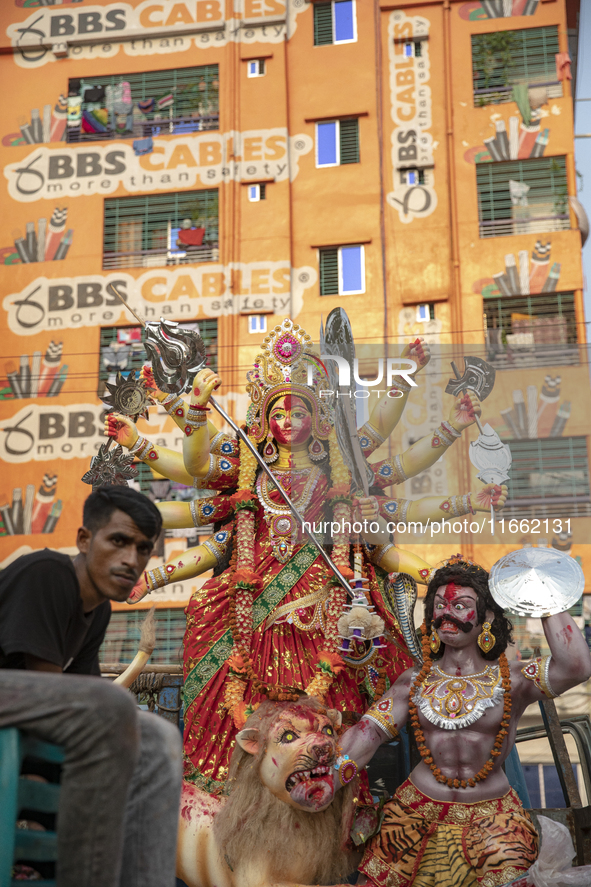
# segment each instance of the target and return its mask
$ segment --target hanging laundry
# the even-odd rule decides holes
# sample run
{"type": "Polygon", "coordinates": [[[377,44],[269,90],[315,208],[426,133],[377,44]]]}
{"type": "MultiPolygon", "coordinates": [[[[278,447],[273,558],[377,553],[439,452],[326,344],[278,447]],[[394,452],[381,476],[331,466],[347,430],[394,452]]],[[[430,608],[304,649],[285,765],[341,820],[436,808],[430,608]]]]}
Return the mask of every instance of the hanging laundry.
{"type": "Polygon", "coordinates": [[[157,108],[160,110],[170,107],[174,104],[174,97],[172,93],[169,93],[157,100],[157,108]]]}
{"type": "Polygon", "coordinates": [[[155,98],[149,98],[144,100],[140,100],[138,103],[138,108],[143,114],[147,114],[153,111],[155,106],[155,98]]]}
{"type": "Polygon", "coordinates": [[[78,95],[68,95],[68,105],[67,124],[68,128],[76,128],[80,126],[82,114],[82,97],[78,95]]]}
{"type": "Polygon", "coordinates": [[[102,86],[91,86],[84,89],[83,99],[85,104],[103,102],[105,98],[105,88],[102,86]]]}
{"type": "Polygon", "coordinates": [[[132,144],[134,152],[137,156],[139,156],[153,152],[153,139],[150,137],[140,139],[135,139],[132,144]]]}
{"type": "Polygon", "coordinates": [[[555,54],[557,79],[560,81],[568,80],[572,80],[571,67],[571,60],[568,52],[560,52],[555,54]]]}

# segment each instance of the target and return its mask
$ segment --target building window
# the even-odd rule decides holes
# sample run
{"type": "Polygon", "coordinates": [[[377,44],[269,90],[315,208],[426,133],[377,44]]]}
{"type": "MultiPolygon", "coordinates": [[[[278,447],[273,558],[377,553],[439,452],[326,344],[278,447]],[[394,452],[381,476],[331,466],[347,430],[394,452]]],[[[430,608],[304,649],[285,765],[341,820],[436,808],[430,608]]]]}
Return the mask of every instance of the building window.
{"type": "Polygon", "coordinates": [[[256,59],[254,60],[249,60],[247,63],[247,77],[251,78],[263,76],[266,72],[265,67],[265,59],[256,59]]]}
{"type": "Polygon", "coordinates": [[[314,2],[314,46],[354,42],[357,40],[356,25],[355,0],[332,0],[332,2],[314,2]]]}
{"type": "MultiPolygon", "coordinates": [[[[561,365],[579,365],[579,354],[573,293],[552,292],[542,292],[535,295],[490,297],[484,300],[484,325],[488,355],[487,359],[498,369],[519,367],[561,365]]],[[[512,282],[506,274],[494,276],[500,289],[508,286],[512,282]],[[502,275],[507,281],[498,280],[502,275]]],[[[535,263],[531,272],[532,276],[537,273],[541,263],[535,263]]],[[[514,285],[518,286],[516,269],[514,285]]]]}
{"type": "MultiPolygon", "coordinates": [[[[575,517],[590,514],[591,491],[589,485],[589,464],[585,437],[560,437],[568,418],[566,413],[570,412],[570,402],[556,412],[550,436],[531,439],[511,439],[506,441],[510,446],[513,460],[509,479],[507,483],[509,489],[507,505],[502,516],[511,518],[518,516],[516,512],[532,515],[534,509],[536,517],[575,517]]],[[[520,421],[519,412],[523,414],[521,421],[526,434],[525,426],[533,418],[528,411],[529,406],[539,412],[539,405],[520,400],[513,408],[513,422],[518,428],[520,421]]],[[[549,529],[558,533],[557,528],[551,525],[549,529]]]]}
{"type": "Polygon", "coordinates": [[[421,41],[417,41],[413,42],[408,42],[404,44],[404,56],[407,57],[417,57],[417,58],[422,56],[422,45],[421,41]]]}
{"type": "Polygon", "coordinates": [[[513,90],[522,87],[525,101],[528,101],[527,89],[538,88],[546,89],[548,99],[562,96],[562,85],[557,79],[555,55],[559,52],[558,26],[502,31],[472,36],[472,55],[474,102],[476,106],[516,100],[513,90]]]}
{"type": "Polygon", "coordinates": [[[249,333],[267,333],[267,319],[266,315],[249,315],[249,333]]]}
{"type": "Polygon", "coordinates": [[[359,162],[359,135],[357,118],[316,123],[316,167],[323,167],[341,165],[359,162]]]}
{"type": "Polygon", "coordinates": [[[420,185],[425,184],[425,173],[424,169],[419,169],[415,168],[413,169],[408,169],[400,170],[400,180],[401,184],[412,185],[420,185]]]}
{"type": "Polygon", "coordinates": [[[365,292],[364,246],[360,245],[323,248],[319,249],[320,285],[320,295],[336,295],[359,294],[365,292]]]}
{"type": "Polygon", "coordinates": [[[140,138],[172,133],[195,132],[219,128],[219,87],[218,64],[159,71],[69,79],[67,141],[74,142],[120,138],[140,138]]]}
{"type": "Polygon", "coordinates": [[[423,304],[416,305],[416,318],[417,322],[427,322],[431,320],[435,320],[435,307],[433,303],[427,303],[423,304]]]}
{"type": "MultiPolygon", "coordinates": [[[[99,663],[104,664],[131,662],[136,654],[140,638],[142,624],[146,615],[146,610],[131,610],[129,611],[116,611],[112,613],[105,637],[99,652],[99,663]]],[[[186,623],[184,608],[162,608],[155,611],[157,637],[158,643],[151,657],[153,663],[177,664],[182,661],[182,646],[186,623]]]]}
{"type": "MultiPolygon", "coordinates": [[[[101,328],[100,333],[99,397],[104,396],[106,382],[115,383],[117,372],[139,371],[145,363],[149,363],[144,346],[145,331],[143,327],[115,327],[101,328]]],[[[201,335],[205,345],[207,366],[217,371],[218,355],[218,320],[206,318],[197,322],[181,323],[184,328],[195,330],[201,335]]]]}
{"type": "Polygon", "coordinates": [[[570,229],[570,222],[565,158],[561,156],[510,162],[482,163],[476,165],[480,237],[487,237],[557,231],[570,229]]]}
{"type": "Polygon", "coordinates": [[[254,184],[248,186],[248,197],[249,201],[254,202],[258,202],[266,199],[266,186],[265,182],[260,184],[254,184]]]}
{"type": "Polygon", "coordinates": [[[103,268],[147,267],[217,261],[219,255],[218,242],[218,189],[106,199],[104,209],[103,268]]]}

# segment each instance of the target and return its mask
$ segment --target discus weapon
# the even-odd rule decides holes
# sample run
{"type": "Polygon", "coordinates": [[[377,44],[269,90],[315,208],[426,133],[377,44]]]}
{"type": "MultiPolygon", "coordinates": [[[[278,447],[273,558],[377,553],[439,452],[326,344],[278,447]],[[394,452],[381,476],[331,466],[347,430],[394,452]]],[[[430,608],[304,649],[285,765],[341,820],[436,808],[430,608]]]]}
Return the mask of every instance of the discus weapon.
{"type": "Polygon", "coordinates": [[[580,598],[584,591],[585,579],[583,571],[579,563],[569,555],[551,548],[535,548],[531,547],[511,552],[499,559],[493,566],[489,575],[489,587],[494,600],[503,608],[519,616],[534,617],[545,617],[563,612],[573,606],[580,598]]]}
{"type": "MultiPolygon", "coordinates": [[[[121,446],[117,445],[111,450],[112,437],[99,447],[98,453],[92,457],[90,468],[82,477],[82,481],[96,487],[106,485],[126,485],[128,480],[137,478],[137,470],[133,465],[133,457],[126,454],[121,446]]],[[[140,416],[147,418],[151,400],[149,390],[144,380],[138,377],[135,371],[131,371],[125,376],[118,371],[115,383],[106,383],[108,396],[102,398],[108,412],[115,411],[136,421],[140,416]]]]}
{"type": "MultiPolygon", "coordinates": [[[[469,455],[470,461],[478,470],[477,478],[486,484],[499,484],[508,479],[512,458],[509,446],[503,443],[488,422],[484,427],[477,415],[476,422],[480,433],[476,441],[470,442],[469,455]]],[[[496,373],[494,368],[481,358],[474,356],[464,356],[464,375],[460,374],[454,362],[450,362],[456,378],[448,380],[445,392],[456,396],[468,390],[473,390],[481,401],[486,399],[494,387],[496,373]]],[[[495,532],[495,513],[491,495],[491,533],[495,532]]]]}
{"type": "MultiPolygon", "coordinates": [[[[133,315],[146,331],[146,348],[152,361],[152,370],[156,383],[160,389],[168,392],[180,394],[191,388],[194,377],[206,364],[206,350],[202,339],[198,332],[181,327],[178,323],[162,319],[158,322],[145,322],[130,306],[111,282],[107,287],[109,294],[116,296],[133,315]]],[[[210,396],[209,403],[242,440],[276,488],[280,496],[288,506],[302,530],[317,550],[327,566],[351,597],[352,591],[350,584],[329,556],[300,514],[280,482],[273,473],[243,430],[239,427],[215,399],[210,396]]]]}

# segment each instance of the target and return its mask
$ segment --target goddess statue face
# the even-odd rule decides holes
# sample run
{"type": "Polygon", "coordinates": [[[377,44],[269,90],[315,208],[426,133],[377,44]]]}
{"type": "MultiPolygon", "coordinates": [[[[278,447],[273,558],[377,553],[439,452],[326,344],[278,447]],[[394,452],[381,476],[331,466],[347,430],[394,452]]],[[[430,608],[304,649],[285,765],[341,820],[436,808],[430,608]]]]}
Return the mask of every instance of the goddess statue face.
{"type": "Polygon", "coordinates": [[[277,443],[286,445],[303,444],[307,442],[311,436],[312,420],[312,413],[303,399],[286,395],[275,402],[269,414],[269,426],[273,436],[277,443]]]}
{"type": "Polygon", "coordinates": [[[432,618],[434,627],[441,641],[452,648],[465,648],[475,641],[482,630],[477,613],[478,593],[470,587],[458,585],[450,581],[447,585],[440,586],[435,593],[432,618]]]}

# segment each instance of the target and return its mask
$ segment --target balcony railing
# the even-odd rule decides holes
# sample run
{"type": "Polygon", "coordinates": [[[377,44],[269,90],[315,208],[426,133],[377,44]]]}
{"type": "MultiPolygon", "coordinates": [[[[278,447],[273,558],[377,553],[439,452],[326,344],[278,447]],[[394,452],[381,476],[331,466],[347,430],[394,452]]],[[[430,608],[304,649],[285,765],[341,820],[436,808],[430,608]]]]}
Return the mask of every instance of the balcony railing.
{"type": "MultiPolygon", "coordinates": [[[[505,103],[513,100],[513,89],[515,84],[509,84],[505,86],[474,88],[474,100],[476,107],[481,106],[498,103],[505,103]]],[[[546,88],[548,99],[558,98],[563,96],[563,89],[562,82],[554,80],[553,81],[537,82],[528,83],[528,88],[546,88]]]]}
{"type": "Polygon", "coordinates": [[[107,126],[104,132],[85,132],[80,127],[68,128],[66,138],[68,143],[109,140],[114,139],[142,138],[173,134],[190,133],[219,129],[219,112],[206,115],[184,115],[176,117],[163,117],[158,119],[135,121],[132,130],[118,131],[107,126]]]}
{"type": "Polygon", "coordinates": [[[517,334],[514,341],[503,344],[489,344],[487,351],[486,360],[494,366],[496,370],[511,370],[555,366],[575,366],[580,364],[579,346],[568,344],[548,344],[534,343],[523,341],[529,334],[517,334]]]}
{"type": "Polygon", "coordinates": [[[205,244],[183,251],[173,251],[161,248],[157,249],[117,252],[104,252],[103,257],[103,269],[115,269],[140,267],[147,268],[208,262],[215,262],[219,260],[219,242],[205,244]]]}
{"type": "Polygon", "coordinates": [[[479,225],[479,237],[489,237],[508,236],[524,234],[547,233],[571,229],[569,213],[548,215],[531,215],[527,213],[528,207],[518,207],[514,209],[522,209],[521,213],[514,213],[514,219],[480,220],[479,225]]]}

